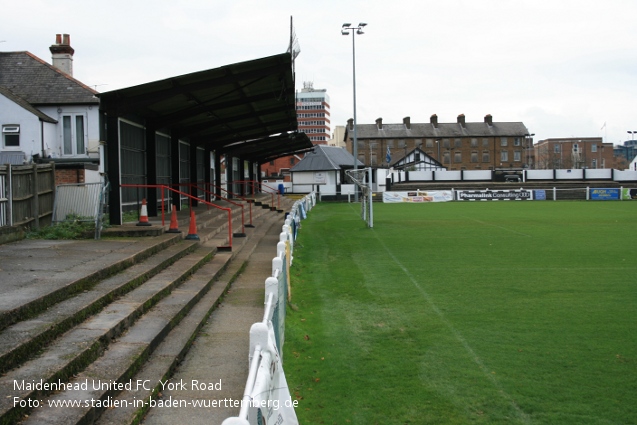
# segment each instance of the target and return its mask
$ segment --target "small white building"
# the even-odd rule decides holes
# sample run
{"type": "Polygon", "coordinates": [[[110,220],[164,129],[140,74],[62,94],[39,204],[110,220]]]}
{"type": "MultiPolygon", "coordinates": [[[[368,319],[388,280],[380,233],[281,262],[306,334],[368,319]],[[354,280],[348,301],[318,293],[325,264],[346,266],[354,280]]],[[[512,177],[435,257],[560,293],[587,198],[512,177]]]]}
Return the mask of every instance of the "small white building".
{"type": "MultiPolygon", "coordinates": [[[[295,193],[308,193],[315,191],[319,193],[322,198],[333,198],[337,199],[341,196],[347,197],[348,193],[354,193],[354,185],[349,182],[345,174],[345,170],[354,168],[354,157],[346,149],[339,147],[323,145],[315,145],[314,150],[306,154],[304,158],[290,170],[292,178],[292,191],[295,193]]],[[[357,168],[363,168],[364,164],[358,160],[357,168]]]]}

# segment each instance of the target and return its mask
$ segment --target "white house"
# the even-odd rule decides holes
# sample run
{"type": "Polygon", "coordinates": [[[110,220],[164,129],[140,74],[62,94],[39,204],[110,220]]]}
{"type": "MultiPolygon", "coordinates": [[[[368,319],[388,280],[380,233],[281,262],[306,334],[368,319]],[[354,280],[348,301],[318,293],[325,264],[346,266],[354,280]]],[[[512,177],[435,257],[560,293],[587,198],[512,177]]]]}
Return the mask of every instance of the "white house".
{"type": "Polygon", "coordinates": [[[35,161],[39,158],[55,158],[80,160],[90,158],[99,158],[99,100],[95,95],[96,91],[73,78],[72,73],[73,49],[70,45],[70,36],[57,34],[55,45],[49,46],[52,53],[52,65],[26,51],[12,52],[0,52],[0,126],[2,130],[0,144],[0,163],[10,162],[14,164],[35,161]]]}
{"type": "MultiPolygon", "coordinates": [[[[345,174],[345,169],[354,169],[354,157],[346,149],[339,147],[323,145],[315,145],[313,151],[306,154],[304,158],[290,170],[292,177],[292,185],[294,193],[309,193],[316,190],[323,198],[345,196],[349,193],[354,193],[355,188],[353,184],[349,182],[345,174]]],[[[358,160],[357,168],[363,168],[364,164],[358,160]]]]}

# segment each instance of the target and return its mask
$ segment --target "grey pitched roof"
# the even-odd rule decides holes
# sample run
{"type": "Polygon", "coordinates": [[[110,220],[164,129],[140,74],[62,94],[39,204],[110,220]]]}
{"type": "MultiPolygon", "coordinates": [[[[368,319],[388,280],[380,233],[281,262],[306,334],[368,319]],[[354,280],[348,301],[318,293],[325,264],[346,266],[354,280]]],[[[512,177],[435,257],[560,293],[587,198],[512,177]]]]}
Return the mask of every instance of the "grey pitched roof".
{"type": "MultiPolygon", "coordinates": [[[[300,162],[290,169],[291,172],[308,171],[320,171],[339,170],[342,168],[353,168],[354,162],[354,157],[348,151],[343,148],[339,147],[323,145],[316,145],[313,151],[306,154],[304,158],[300,162]]],[[[358,160],[358,166],[363,168],[364,164],[358,160]]]]}
{"type": "MultiPolygon", "coordinates": [[[[522,137],[529,134],[528,130],[522,122],[493,122],[492,126],[484,122],[467,122],[464,127],[457,123],[439,123],[436,128],[430,123],[412,123],[409,129],[404,123],[396,124],[387,124],[383,123],[380,130],[376,124],[357,124],[357,139],[380,139],[425,138],[450,138],[473,137],[522,137]]],[[[353,131],[346,127],[348,133],[353,131]]]]}
{"type": "Polygon", "coordinates": [[[97,92],[70,76],[58,70],[29,52],[23,51],[21,52],[0,52],[0,85],[6,88],[32,105],[81,104],[99,104],[99,100],[94,96],[97,92]]]}
{"type": "Polygon", "coordinates": [[[2,95],[9,99],[26,110],[37,116],[41,121],[52,123],[57,123],[58,121],[45,114],[36,108],[20,97],[16,95],[6,88],[1,86],[0,87],[0,95],[2,95]]]}

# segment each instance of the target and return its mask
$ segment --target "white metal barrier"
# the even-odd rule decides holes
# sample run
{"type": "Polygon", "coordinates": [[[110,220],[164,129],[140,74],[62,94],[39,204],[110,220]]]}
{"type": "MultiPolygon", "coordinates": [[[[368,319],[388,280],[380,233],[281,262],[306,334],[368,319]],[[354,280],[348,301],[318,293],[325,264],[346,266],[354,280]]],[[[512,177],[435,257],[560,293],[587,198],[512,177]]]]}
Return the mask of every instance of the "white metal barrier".
{"type": "Polygon", "coordinates": [[[291,399],[282,365],[282,351],[284,340],[285,316],[286,307],[289,296],[289,268],[292,264],[294,243],[301,221],[307,217],[307,213],[316,205],[316,195],[314,191],[294,204],[283,225],[276,248],[276,255],[272,261],[272,274],[265,281],[265,307],[262,321],[253,324],[250,330],[249,370],[239,415],[225,419],[221,425],[259,425],[263,423],[275,423],[281,425],[299,425],[294,409],[298,402],[291,399]]]}

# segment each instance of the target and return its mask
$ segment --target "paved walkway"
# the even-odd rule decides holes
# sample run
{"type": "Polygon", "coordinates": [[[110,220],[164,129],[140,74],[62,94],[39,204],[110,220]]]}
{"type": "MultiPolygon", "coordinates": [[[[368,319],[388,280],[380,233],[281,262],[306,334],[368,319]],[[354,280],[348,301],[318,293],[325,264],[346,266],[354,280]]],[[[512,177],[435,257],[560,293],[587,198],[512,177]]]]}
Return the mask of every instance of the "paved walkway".
{"type": "Polygon", "coordinates": [[[192,407],[191,403],[187,407],[151,408],[143,423],[147,425],[173,424],[180,423],[192,425],[203,424],[221,424],[225,418],[238,415],[240,408],[232,407],[226,400],[241,401],[248,374],[249,360],[249,332],[252,324],[262,320],[264,312],[264,281],[271,273],[272,260],[276,253],[276,246],[281,228],[282,223],[273,225],[259,242],[254,252],[250,255],[248,265],[237,279],[219,307],[213,312],[184,360],[170,380],[177,388],[163,391],[161,399],[165,402],[183,400],[187,403],[196,400],[207,401],[209,407],[192,407]],[[212,385],[212,389],[193,388],[193,380],[212,385]],[[222,406],[212,406],[215,401],[222,406]]]}

